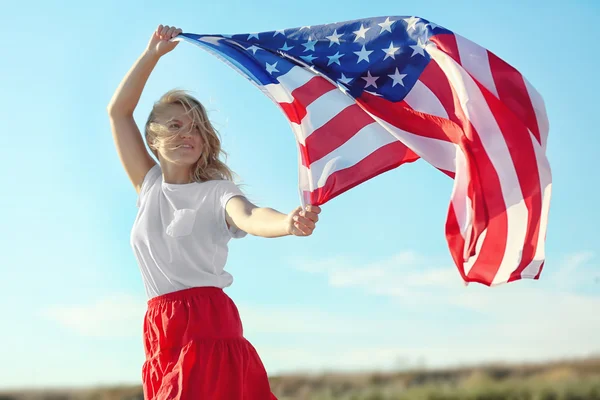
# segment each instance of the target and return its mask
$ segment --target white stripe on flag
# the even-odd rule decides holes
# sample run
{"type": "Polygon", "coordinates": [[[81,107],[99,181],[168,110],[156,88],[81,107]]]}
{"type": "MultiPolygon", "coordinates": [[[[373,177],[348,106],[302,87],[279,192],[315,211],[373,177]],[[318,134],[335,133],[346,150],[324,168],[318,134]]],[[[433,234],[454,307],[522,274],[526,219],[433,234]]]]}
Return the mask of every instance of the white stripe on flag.
{"type": "Polygon", "coordinates": [[[545,242],[551,195],[551,172],[549,163],[544,153],[544,149],[537,141],[534,135],[530,133],[530,137],[532,142],[536,157],[538,170],[540,177],[540,182],[542,193],[542,207],[540,215],[540,223],[537,241],[536,251],[532,261],[521,273],[521,277],[534,278],[539,272],[541,265],[544,261],[545,257],[545,242]]]}
{"type": "Polygon", "coordinates": [[[499,97],[491,71],[487,50],[473,42],[457,34],[454,34],[457,44],[460,59],[460,63],[464,69],[480,83],[494,94],[498,99],[499,97]]]}
{"type": "Polygon", "coordinates": [[[536,116],[538,127],[540,133],[541,143],[543,151],[546,151],[547,138],[549,130],[549,123],[545,105],[544,101],[542,97],[539,93],[524,76],[523,79],[536,116]]]}
{"type": "Polygon", "coordinates": [[[294,66],[286,73],[282,75],[277,77],[277,79],[290,93],[309,82],[313,78],[317,76],[313,73],[303,68],[298,66],[294,66]]]}
{"type": "MultiPolygon", "coordinates": [[[[382,147],[396,141],[396,139],[377,123],[374,122],[364,127],[351,138],[326,156],[311,164],[308,173],[316,183],[316,187],[310,189],[315,190],[324,186],[329,176],[334,173],[355,165],[382,147]]],[[[301,169],[307,167],[300,165],[301,169]]]]}
{"type": "Polygon", "coordinates": [[[392,135],[402,142],[419,156],[437,168],[448,171],[454,172],[456,167],[456,160],[455,162],[456,153],[460,151],[459,146],[451,142],[422,136],[414,134],[396,127],[384,120],[366,111],[368,114],[392,135]]]}
{"type": "Polygon", "coordinates": [[[419,80],[418,79],[413,87],[405,97],[404,100],[413,110],[424,113],[429,114],[443,118],[448,119],[448,115],[445,108],[437,97],[424,83],[419,80]]]}

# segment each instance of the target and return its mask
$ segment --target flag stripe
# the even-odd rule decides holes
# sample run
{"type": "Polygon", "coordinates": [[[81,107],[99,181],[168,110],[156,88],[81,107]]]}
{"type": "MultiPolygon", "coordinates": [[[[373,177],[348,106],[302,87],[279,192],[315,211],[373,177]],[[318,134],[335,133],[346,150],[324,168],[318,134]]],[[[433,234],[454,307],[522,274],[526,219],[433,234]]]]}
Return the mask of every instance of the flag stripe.
{"type": "MultiPolygon", "coordinates": [[[[546,145],[549,128],[549,123],[545,105],[543,99],[539,93],[531,84],[525,77],[523,77],[527,90],[527,92],[532,103],[533,108],[536,115],[536,119],[538,126],[540,134],[540,141],[544,152],[546,149],[546,145]]],[[[545,158],[545,156],[542,152],[539,157],[545,158]]]]}
{"type": "Polygon", "coordinates": [[[414,110],[439,117],[448,119],[448,113],[438,98],[421,80],[417,80],[411,90],[404,99],[407,105],[414,110]]]}
{"type": "Polygon", "coordinates": [[[301,86],[292,91],[292,95],[296,101],[301,103],[306,107],[310,106],[313,102],[323,95],[333,90],[337,90],[337,87],[325,79],[319,76],[315,76],[304,85],[301,86]]]}
{"type": "MultiPolygon", "coordinates": [[[[460,210],[467,204],[473,208],[471,212],[472,221],[465,225],[461,225],[461,230],[465,243],[463,248],[450,250],[458,252],[452,257],[464,260],[469,258],[475,252],[475,241],[487,225],[486,214],[485,205],[483,199],[482,187],[476,183],[478,176],[476,171],[471,171],[473,165],[469,163],[464,166],[464,172],[471,181],[468,187],[465,199],[457,197],[452,198],[453,206],[460,210]]],[[[420,79],[432,92],[439,99],[447,114],[449,119],[461,127],[462,132],[453,135],[452,141],[458,144],[463,154],[471,156],[467,147],[469,129],[465,133],[464,124],[470,127],[470,123],[460,108],[459,102],[447,77],[436,61],[432,60],[424,71],[420,79]]],[[[446,234],[449,235],[457,230],[452,230],[446,234]]]]}
{"type": "Polygon", "coordinates": [[[518,276],[533,259],[536,249],[542,201],[537,163],[529,131],[526,126],[511,113],[498,98],[494,96],[488,91],[480,87],[490,109],[495,117],[511,155],[511,162],[514,166],[520,186],[522,199],[518,199],[524,202],[528,212],[528,218],[522,222],[526,229],[524,242],[514,244],[522,249],[519,263],[512,266],[517,268],[512,271],[507,267],[496,275],[496,279],[503,282],[514,280],[514,276],[518,276]]]}
{"type": "Polygon", "coordinates": [[[306,149],[308,165],[335,151],[355,134],[367,125],[371,124],[375,121],[356,104],[353,104],[343,110],[322,126],[314,131],[306,140],[306,149]]]}
{"type": "Polygon", "coordinates": [[[477,81],[490,91],[498,98],[498,94],[489,63],[487,50],[467,39],[459,35],[455,34],[458,49],[460,56],[460,63],[465,70],[477,81]]]}
{"type": "Polygon", "coordinates": [[[520,261],[521,251],[527,231],[528,210],[523,200],[523,194],[520,189],[519,180],[504,136],[480,88],[470,75],[458,64],[435,48],[430,48],[430,53],[442,67],[451,82],[466,116],[472,124],[474,129],[472,143],[473,152],[478,164],[485,173],[479,182],[485,190],[493,190],[486,195],[490,222],[483,246],[480,255],[468,275],[483,276],[485,280],[491,279],[492,283],[505,282],[514,268],[520,261]],[[498,179],[499,189],[486,183],[493,178],[498,179]],[[492,251],[485,250],[486,244],[493,247],[492,251]],[[490,172],[484,168],[489,161],[490,172]],[[500,243],[505,250],[500,251],[500,243]]]}
{"type": "Polygon", "coordinates": [[[523,278],[538,278],[544,263],[545,255],[545,244],[549,211],[551,192],[551,171],[548,161],[544,156],[544,148],[536,140],[534,136],[530,132],[530,136],[537,162],[537,169],[539,173],[540,187],[542,191],[541,210],[539,220],[539,231],[537,234],[537,244],[535,244],[535,253],[532,260],[522,271],[519,276],[512,276],[511,280],[523,278]]]}
{"type": "Polygon", "coordinates": [[[381,147],[398,140],[375,122],[374,122],[363,128],[338,148],[338,152],[329,154],[310,164],[311,175],[315,178],[316,189],[322,187],[325,183],[329,175],[337,171],[348,168],[356,164],[381,147]],[[342,158],[340,154],[344,155],[342,158]]]}
{"type": "MultiPolygon", "coordinates": [[[[310,81],[315,78],[314,74],[299,66],[294,66],[286,73],[282,75],[277,77],[277,79],[280,83],[281,86],[286,88],[289,93],[291,93],[295,90],[305,85],[310,81]]],[[[276,99],[276,101],[280,102],[285,100],[276,99]]]]}
{"type": "Polygon", "coordinates": [[[446,54],[459,64],[461,63],[460,53],[459,53],[457,41],[455,34],[451,33],[442,33],[430,37],[430,41],[442,52],[446,54]]]}
{"type": "MultiPolygon", "coordinates": [[[[491,69],[496,85],[498,88],[499,97],[506,107],[512,111],[520,120],[525,122],[526,126],[530,129],[540,144],[541,142],[540,133],[535,112],[532,105],[526,86],[521,74],[514,68],[491,52],[488,52],[491,69]]],[[[529,140],[527,135],[524,140],[529,140]]]]}
{"type": "Polygon", "coordinates": [[[324,184],[315,190],[309,193],[304,193],[304,197],[310,199],[310,204],[319,205],[334,198],[348,190],[372,178],[397,167],[405,163],[412,162],[420,158],[402,143],[396,140],[390,143],[383,146],[372,152],[352,166],[344,169],[337,170],[328,175],[324,184]]]}
{"type": "Polygon", "coordinates": [[[375,120],[395,137],[406,145],[418,155],[438,169],[455,173],[455,158],[457,150],[457,145],[447,139],[446,133],[453,129],[460,131],[459,127],[447,120],[444,126],[448,126],[445,131],[439,125],[437,117],[419,113],[407,108],[397,106],[380,97],[368,95],[356,100],[375,120]],[[441,135],[443,140],[437,139],[441,135]]]}
{"type": "MultiPolygon", "coordinates": [[[[449,114],[452,118],[458,120],[464,132],[464,138],[460,142],[465,152],[471,156],[467,168],[471,183],[466,194],[471,198],[474,210],[473,217],[476,222],[466,238],[463,252],[464,264],[458,267],[464,269],[469,281],[488,282],[492,281],[502,261],[505,248],[508,223],[504,199],[502,195],[500,177],[495,169],[492,157],[484,146],[478,132],[492,128],[481,124],[489,124],[489,120],[478,115],[468,108],[477,102],[472,89],[479,90],[470,77],[453,58],[443,53],[433,46],[428,46],[427,50],[440,68],[436,75],[437,81],[448,81],[450,85],[452,100],[448,100],[449,94],[443,93],[445,100],[441,102],[448,108],[455,108],[449,114]],[[471,121],[468,116],[477,116],[478,120],[471,121]]],[[[485,103],[475,104],[483,114],[492,117],[485,103]]]]}

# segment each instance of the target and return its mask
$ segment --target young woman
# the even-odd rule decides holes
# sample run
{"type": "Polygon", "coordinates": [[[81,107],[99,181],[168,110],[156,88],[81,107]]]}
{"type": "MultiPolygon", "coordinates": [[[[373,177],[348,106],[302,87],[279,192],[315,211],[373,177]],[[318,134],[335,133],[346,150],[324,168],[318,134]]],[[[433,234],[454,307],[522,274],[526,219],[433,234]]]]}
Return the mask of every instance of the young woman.
{"type": "Polygon", "coordinates": [[[161,57],[174,49],[178,43],[170,40],[182,32],[174,27],[159,25],[142,54],[136,61],[118,88],[108,107],[113,136],[120,159],[138,195],[138,213],[131,232],[131,242],[149,299],[143,327],[146,359],[142,367],[143,388],[146,400],[229,399],[260,400],[273,399],[265,369],[255,349],[245,338],[237,308],[223,289],[232,283],[232,276],[224,270],[230,239],[243,237],[248,234],[270,238],[288,235],[307,236],[312,234],[321,209],[315,206],[299,207],[288,214],[251,204],[232,180],[232,173],[219,157],[222,152],[219,139],[201,103],[183,91],[169,91],[155,103],[145,126],[145,140],[158,162],[147,152],[139,130],[134,122],[133,113],[150,73],[161,57]]]}

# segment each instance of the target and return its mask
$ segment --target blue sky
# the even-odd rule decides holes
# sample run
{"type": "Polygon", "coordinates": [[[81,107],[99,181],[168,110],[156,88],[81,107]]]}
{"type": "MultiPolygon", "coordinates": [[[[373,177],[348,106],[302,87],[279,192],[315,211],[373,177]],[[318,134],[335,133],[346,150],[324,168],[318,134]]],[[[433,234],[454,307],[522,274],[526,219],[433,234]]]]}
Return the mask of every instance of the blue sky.
{"type": "MultiPolygon", "coordinates": [[[[392,1],[339,3],[310,0],[299,2],[144,2],[138,1],[66,2],[59,8],[40,1],[7,4],[0,31],[4,39],[0,78],[5,168],[0,172],[5,186],[0,201],[3,217],[0,262],[3,283],[0,298],[0,388],[9,387],[138,383],[143,356],[141,330],[145,299],[139,271],[129,246],[130,229],[136,213],[135,194],[116,156],[105,108],[115,88],[144,47],[158,23],[176,25],[191,33],[246,33],[387,15],[419,16],[446,27],[486,47],[521,71],[544,97],[550,121],[548,156],[553,170],[553,191],[547,240],[547,262],[540,281],[523,281],[491,289],[480,285],[463,286],[445,243],[444,224],[453,181],[423,162],[408,165],[375,178],[324,205],[318,229],[311,238],[266,239],[251,237],[232,242],[228,269],[235,277],[229,292],[240,308],[247,338],[256,346],[269,372],[399,368],[420,363],[433,367],[496,360],[518,361],[580,356],[600,352],[600,292],[597,165],[599,141],[594,121],[600,79],[594,79],[599,59],[592,46],[600,36],[600,6],[597,2],[519,1],[485,2],[432,0],[418,3],[392,1]]],[[[188,89],[206,104],[229,152],[228,163],[242,178],[246,193],[257,203],[287,212],[298,205],[296,151],[292,131],[280,110],[248,81],[208,53],[183,42],[155,68],[134,117],[143,124],[153,101],[173,86],[188,89]]]]}

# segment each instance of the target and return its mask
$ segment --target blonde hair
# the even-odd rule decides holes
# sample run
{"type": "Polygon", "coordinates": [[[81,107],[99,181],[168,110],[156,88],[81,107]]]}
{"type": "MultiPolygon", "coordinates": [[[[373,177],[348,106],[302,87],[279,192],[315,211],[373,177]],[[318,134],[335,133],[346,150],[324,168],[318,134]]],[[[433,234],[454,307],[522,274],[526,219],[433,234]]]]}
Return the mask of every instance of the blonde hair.
{"type": "Polygon", "coordinates": [[[233,180],[234,174],[224,162],[218,158],[222,153],[226,158],[227,154],[222,148],[219,135],[209,119],[205,107],[195,98],[183,90],[173,89],[164,94],[154,105],[145,125],[145,137],[148,144],[158,159],[157,147],[165,147],[171,142],[175,140],[177,135],[182,132],[185,127],[175,130],[156,122],[158,116],[163,115],[168,108],[173,105],[181,105],[193,121],[187,132],[195,127],[199,129],[203,144],[203,150],[198,161],[190,173],[190,178],[194,181],[199,182],[223,179],[233,180]]]}

